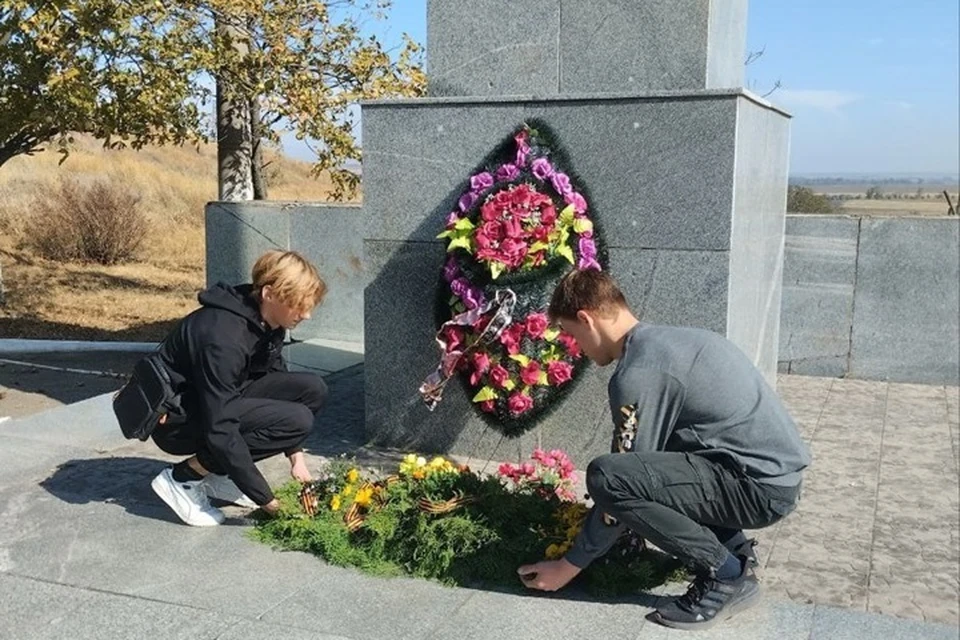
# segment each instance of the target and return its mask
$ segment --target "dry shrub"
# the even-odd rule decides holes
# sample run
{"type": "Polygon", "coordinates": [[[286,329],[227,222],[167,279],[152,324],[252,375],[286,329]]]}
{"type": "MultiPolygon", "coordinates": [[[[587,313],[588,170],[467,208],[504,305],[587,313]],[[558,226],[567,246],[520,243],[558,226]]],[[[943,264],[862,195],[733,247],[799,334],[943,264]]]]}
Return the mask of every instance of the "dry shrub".
{"type": "Polygon", "coordinates": [[[97,181],[88,184],[66,179],[61,181],[59,187],[37,198],[34,204],[33,225],[27,231],[27,244],[45,258],[62,262],[69,261],[94,262],[105,265],[129,261],[140,247],[148,228],[146,217],[140,208],[140,198],[113,182],[97,181]]]}

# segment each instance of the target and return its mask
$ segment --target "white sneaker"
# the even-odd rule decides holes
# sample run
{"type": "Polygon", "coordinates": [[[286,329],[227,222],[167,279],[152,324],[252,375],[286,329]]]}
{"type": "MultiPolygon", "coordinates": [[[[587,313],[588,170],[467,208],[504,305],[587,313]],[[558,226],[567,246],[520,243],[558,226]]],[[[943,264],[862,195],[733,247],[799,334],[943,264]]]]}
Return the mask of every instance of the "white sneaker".
{"type": "Polygon", "coordinates": [[[257,504],[240,490],[237,486],[228,476],[213,474],[211,473],[206,476],[202,482],[202,487],[208,497],[216,499],[239,506],[247,508],[258,508],[257,504]]]}
{"type": "Polygon", "coordinates": [[[191,526],[215,526],[221,524],[225,519],[223,513],[210,505],[208,498],[201,485],[202,481],[179,482],[174,480],[171,467],[167,467],[152,481],[151,486],[157,495],[171,508],[182,521],[191,526]]]}

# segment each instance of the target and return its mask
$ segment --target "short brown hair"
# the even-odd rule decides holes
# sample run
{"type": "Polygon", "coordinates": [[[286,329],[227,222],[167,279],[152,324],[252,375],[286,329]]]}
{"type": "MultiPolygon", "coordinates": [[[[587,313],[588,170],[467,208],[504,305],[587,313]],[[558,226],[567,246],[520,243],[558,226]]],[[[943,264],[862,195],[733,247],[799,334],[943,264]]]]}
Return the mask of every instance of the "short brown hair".
{"type": "Polygon", "coordinates": [[[554,290],[547,314],[554,322],[561,319],[576,319],[578,310],[594,311],[606,317],[614,315],[619,310],[628,307],[625,297],[613,278],[606,272],[591,269],[571,271],[563,278],[554,290]]]}
{"type": "Polygon", "coordinates": [[[327,293],[327,287],[314,265],[297,252],[278,250],[267,251],[257,260],[252,269],[252,281],[255,294],[259,300],[264,286],[270,286],[275,292],[279,301],[289,306],[310,309],[319,304],[327,293]]]}

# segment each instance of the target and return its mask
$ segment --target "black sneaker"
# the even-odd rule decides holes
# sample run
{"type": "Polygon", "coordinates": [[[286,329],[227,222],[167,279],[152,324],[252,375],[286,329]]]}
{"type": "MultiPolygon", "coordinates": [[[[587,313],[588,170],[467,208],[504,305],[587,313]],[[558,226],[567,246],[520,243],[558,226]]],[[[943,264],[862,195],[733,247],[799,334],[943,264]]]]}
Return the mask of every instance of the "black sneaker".
{"type": "Polygon", "coordinates": [[[750,607],[758,602],[760,593],[758,581],[748,572],[748,563],[746,558],[741,558],[744,570],[740,578],[732,581],[723,581],[707,576],[698,577],[691,585],[686,594],[658,608],[650,617],[654,621],[668,627],[689,630],[709,628],[716,623],[750,607]]]}
{"type": "Polygon", "coordinates": [[[759,561],[755,549],[758,543],[756,539],[751,538],[746,540],[733,548],[729,549],[730,553],[736,556],[741,557],[746,559],[746,570],[754,576],[756,570],[759,566],[759,561]]]}

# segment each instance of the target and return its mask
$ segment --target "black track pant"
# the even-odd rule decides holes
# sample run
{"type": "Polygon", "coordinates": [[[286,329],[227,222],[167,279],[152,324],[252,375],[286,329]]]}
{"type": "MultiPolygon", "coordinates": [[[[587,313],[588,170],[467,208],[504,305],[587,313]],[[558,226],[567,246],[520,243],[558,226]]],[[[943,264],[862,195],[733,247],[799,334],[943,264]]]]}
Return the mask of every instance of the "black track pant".
{"type": "MultiPolygon", "coordinates": [[[[240,432],[255,462],[280,453],[289,455],[298,451],[312,429],[315,416],[322,406],[327,396],[327,388],[323,380],[315,374],[296,372],[273,372],[249,383],[242,389],[242,398],[238,400],[240,413],[240,432]]],[[[201,425],[190,419],[190,410],[185,424],[157,427],[151,437],[161,450],[174,455],[196,455],[201,465],[211,473],[220,474],[226,473],[206,446],[201,425]]]]}

